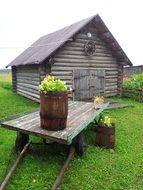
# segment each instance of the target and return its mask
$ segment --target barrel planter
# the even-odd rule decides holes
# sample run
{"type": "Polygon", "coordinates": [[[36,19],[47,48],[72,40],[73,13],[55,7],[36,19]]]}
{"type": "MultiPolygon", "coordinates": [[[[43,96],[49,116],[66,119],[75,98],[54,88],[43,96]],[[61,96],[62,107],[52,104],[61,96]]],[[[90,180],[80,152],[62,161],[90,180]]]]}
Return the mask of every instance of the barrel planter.
{"type": "Polygon", "coordinates": [[[114,148],[115,144],[115,128],[114,126],[110,127],[105,126],[101,126],[97,128],[96,133],[96,137],[95,144],[99,146],[104,146],[106,148],[114,148]]]}
{"type": "Polygon", "coordinates": [[[41,128],[46,129],[52,131],[62,130],[62,129],[66,128],[68,112],[68,96],[67,92],[47,92],[46,94],[42,93],[40,93],[40,120],[41,128]]]}

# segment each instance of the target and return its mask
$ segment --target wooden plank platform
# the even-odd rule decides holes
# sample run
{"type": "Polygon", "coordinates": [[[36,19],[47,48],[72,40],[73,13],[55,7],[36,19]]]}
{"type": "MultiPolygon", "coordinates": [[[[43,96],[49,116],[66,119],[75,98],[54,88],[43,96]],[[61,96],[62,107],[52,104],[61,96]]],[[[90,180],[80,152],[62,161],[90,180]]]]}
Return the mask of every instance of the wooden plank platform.
{"type": "Polygon", "coordinates": [[[40,127],[40,120],[39,111],[33,112],[17,118],[3,122],[1,125],[2,127],[21,132],[26,134],[38,136],[40,137],[62,143],[63,144],[71,144],[74,137],[76,137],[82,130],[86,128],[89,123],[98,115],[107,108],[108,104],[108,103],[102,105],[102,106],[99,110],[95,110],[94,108],[94,104],[90,102],[69,102],[67,125],[66,129],[58,131],[49,131],[45,130],[40,127]]]}

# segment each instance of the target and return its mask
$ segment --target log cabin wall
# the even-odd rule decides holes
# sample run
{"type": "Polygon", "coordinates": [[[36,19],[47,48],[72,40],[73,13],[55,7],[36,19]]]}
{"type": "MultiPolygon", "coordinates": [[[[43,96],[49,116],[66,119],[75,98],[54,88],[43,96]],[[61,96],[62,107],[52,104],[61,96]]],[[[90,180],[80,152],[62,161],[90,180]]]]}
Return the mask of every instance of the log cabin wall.
{"type": "Polygon", "coordinates": [[[39,94],[38,87],[40,79],[40,66],[38,65],[26,65],[24,66],[17,66],[17,94],[21,95],[28,98],[39,102],[39,94]]]}
{"type": "Polygon", "coordinates": [[[53,62],[54,62],[51,68],[51,73],[55,76],[65,81],[66,81],[69,86],[73,86],[73,80],[74,82],[73,74],[73,70],[76,69],[101,69],[105,70],[105,81],[104,96],[108,97],[109,96],[117,95],[121,89],[122,75],[121,77],[122,71],[122,67],[118,66],[118,62],[116,58],[112,55],[112,52],[105,42],[100,37],[97,30],[96,29],[93,25],[94,24],[90,23],[73,37],[73,41],[68,42],[57,51],[53,57],[53,62]],[[85,55],[84,51],[84,47],[85,43],[89,40],[93,40],[95,42],[96,48],[96,54],[90,57],[85,55]],[[87,34],[89,31],[92,35],[92,37],[88,38],[87,34]]]}

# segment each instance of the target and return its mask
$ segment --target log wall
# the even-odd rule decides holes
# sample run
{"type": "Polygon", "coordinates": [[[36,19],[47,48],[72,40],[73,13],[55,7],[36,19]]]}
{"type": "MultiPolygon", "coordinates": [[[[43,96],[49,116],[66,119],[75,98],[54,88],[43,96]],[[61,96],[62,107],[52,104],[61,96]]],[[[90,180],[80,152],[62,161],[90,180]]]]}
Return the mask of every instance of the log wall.
{"type": "Polygon", "coordinates": [[[40,79],[40,69],[39,65],[28,65],[24,66],[18,66],[17,69],[17,94],[21,95],[28,98],[39,102],[39,94],[38,87],[40,79]]]}
{"type": "Polygon", "coordinates": [[[105,83],[104,96],[111,96],[115,95],[120,94],[121,90],[122,76],[121,78],[122,73],[122,69],[121,66],[118,66],[118,62],[116,58],[112,55],[112,52],[104,41],[100,38],[96,29],[89,25],[86,27],[77,34],[74,36],[73,41],[69,42],[66,43],[62,48],[57,51],[53,58],[54,63],[51,68],[51,73],[55,76],[65,81],[69,86],[73,86],[74,79],[73,78],[73,70],[78,69],[101,69],[105,70],[105,83]],[[95,55],[91,56],[86,56],[84,52],[84,48],[85,44],[88,40],[93,40],[95,43],[96,47],[96,51],[95,55]],[[87,31],[92,33],[92,37],[90,39],[87,35],[87,31]]]}

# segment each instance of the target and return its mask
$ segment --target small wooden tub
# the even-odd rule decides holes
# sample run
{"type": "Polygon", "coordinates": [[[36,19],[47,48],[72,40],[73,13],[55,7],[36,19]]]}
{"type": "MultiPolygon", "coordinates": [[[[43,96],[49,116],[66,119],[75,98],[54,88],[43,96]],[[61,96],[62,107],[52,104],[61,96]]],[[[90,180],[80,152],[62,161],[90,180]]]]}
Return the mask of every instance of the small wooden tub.
{"type": "Polygon", "coordinates": [[[61,130],[66,128],[68,112],[68,93],[66,92],[49,92],[45,94],[44,93],[40,93],[40,119],[41,127],[45,129],[54,131],[61,130]]]}
{"type": "Polygon", "coordinates": [[[107,148],[114,148],[115,144],[115,128],[114,126],[110,127],[102,126],[103,127],[98,127],[96,131],[96,137],[95,144],[99,146],[103,146],[107,148]]]}

